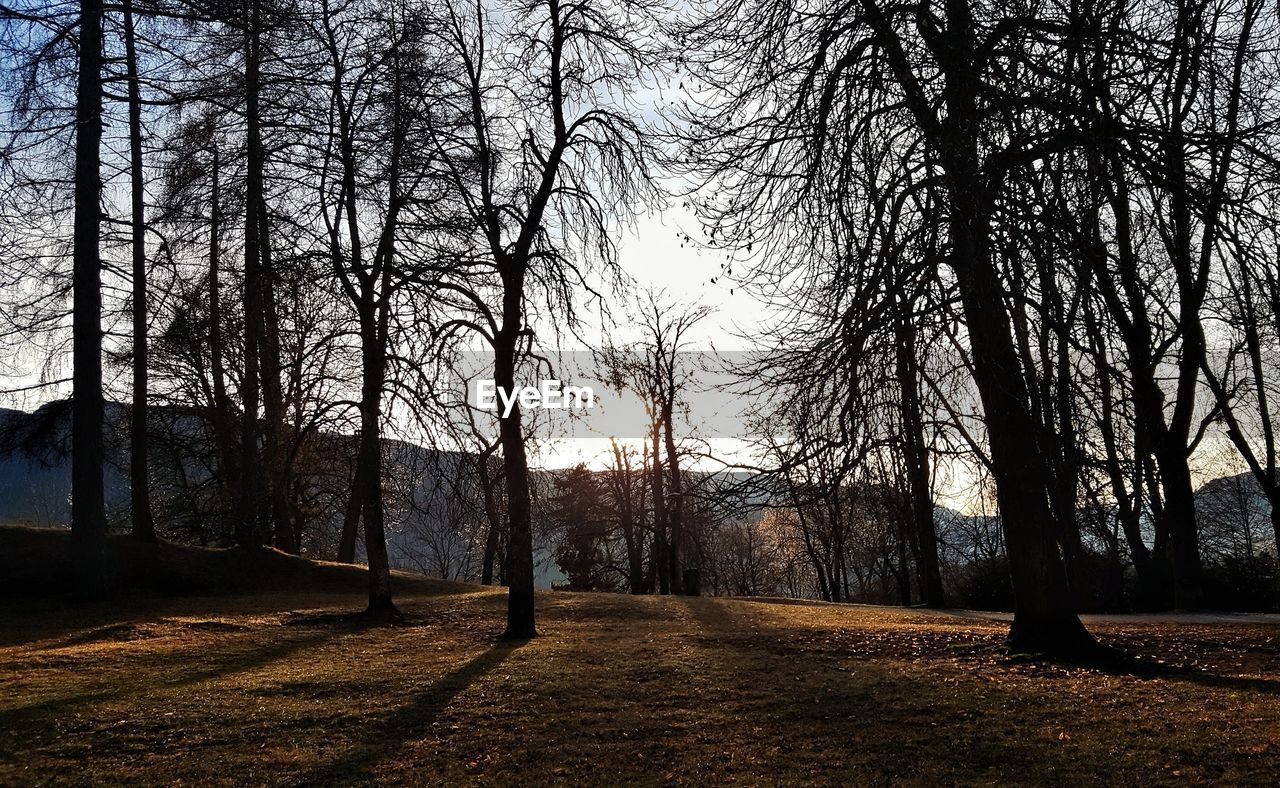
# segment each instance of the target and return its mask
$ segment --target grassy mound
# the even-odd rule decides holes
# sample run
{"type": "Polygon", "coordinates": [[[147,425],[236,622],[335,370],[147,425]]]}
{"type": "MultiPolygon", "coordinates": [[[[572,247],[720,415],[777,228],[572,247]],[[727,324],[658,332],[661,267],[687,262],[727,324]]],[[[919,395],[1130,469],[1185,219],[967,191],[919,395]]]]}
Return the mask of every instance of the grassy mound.
{"type": "MultiPolygon", "coordinates": [[[[153,596],[203,596],[299,592],[308,593],[358,592],[367,589],[367,570],[361,566],[309,560],[270,549],[212,549],[165,543],[145,544],[125,536],[114,536],[107,538],[107,562],[112,592],[118,594],[153,596]]],[[[67,594],[75,585],[69,530],[3,524],[0,528],[0,597],[46,597],[67,594]]],[[[395,589],[417,594],[445,593],[465,586],[406,572],[396,572],[395,589]]]]}

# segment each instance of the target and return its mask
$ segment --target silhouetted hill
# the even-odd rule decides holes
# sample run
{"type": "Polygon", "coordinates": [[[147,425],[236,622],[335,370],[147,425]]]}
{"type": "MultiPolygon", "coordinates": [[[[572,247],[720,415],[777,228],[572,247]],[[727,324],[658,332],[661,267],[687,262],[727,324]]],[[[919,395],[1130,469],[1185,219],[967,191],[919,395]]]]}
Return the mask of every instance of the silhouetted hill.
{"type": "MultiPolygon", "coordinates": [[[[309,560],[270,549],[214,549],[165,543],[145,544],[126,536],[110,536],[107,541],[107,562],[113,592],[157,596],[194,596],[271,593],[361,592],[367,589],[367,570],[360,566],[309,560]]],[[[75,587],[69,529],[0,525],[0,597],[58,595],[75,587]]],[[[397,571],[394,582],[399,590],[410,593],[441,593],[472,588],[463,584],[429,578],[416,573],[397,571]]]]}

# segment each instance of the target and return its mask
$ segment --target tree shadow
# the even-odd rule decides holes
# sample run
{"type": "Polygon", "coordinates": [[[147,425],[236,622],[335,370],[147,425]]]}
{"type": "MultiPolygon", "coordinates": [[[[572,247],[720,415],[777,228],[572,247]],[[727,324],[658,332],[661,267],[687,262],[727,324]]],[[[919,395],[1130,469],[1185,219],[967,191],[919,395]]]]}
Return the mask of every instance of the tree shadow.
{"type": "Polygon", "coordinates": [[[393,755],[404,744],[424,737],[440,713],[462,692],[478,679],[495,669],[513,652],[525,644],[528,640],[501,640],[479,655],[441,677],[407,703],[397,708],[379,722],[372,723],[357,745],[328,763],[320,766],[293,783],[297,785],[315,785],[352,784],[368,777],[368,771],[393,755]]]}
{"type": "MultiPolygon", "coordinates": [[[[246,651],[233,648],[220,657],[219,664],[203,670],[184,671],[175,679],[169,680],[170,672],[154,670],[154,664],[145,665],[149,680],[138,684],[127,684],[108,689],[59,696],[0,711],[0,728],[8,728],[29,723],[42,716],[93,703],[123,699],[153,691],[179,688],[260,668],[331,639],[344,632],[336,627],[310,633],[306,636],[273,643],[265,647],[246,651]]],[[[167,658],[179,668],[191,658],[186,652],[176,652],[167,658]]]]}
{"type": "Polygon", "coordinates": [[[305,627],[345,627],[353,631],[386,627],[406,626],[411,623],[410,619],[395,608],[390,611],[372,611],[367,610],[306,614],[292,614],[283,621],[286,626],[305,627]]]}
{"type": "MultiPolygon", "coordinates": [[[[1061,656],[1004,651],[1006,661],[1021,661],[1095,670],[1108,675],[1141,679],[1160,679],[1185,682],[1208,687],[1276,696],[1280,696],[1280,680],[1242,676],[1225,675],[1201,668],[1167,663],[1101,643],[1095,650],[1085,655],[1061,656]]],[[[706,635],[720,637],[721,648],[731,648],[735,644],[724,636],[751,624],[740,611],[716,604],[715,600],[673,597],[703,629],[706,635]]],[[[977,643],[977,647],[985,652],[985,644],[977,643]]]]}
{"type": "Polygon", "coordinates": [[[1056,658],[1033,655],[1021,655],[1026,659],[1033,661],[1039,659],[1064,666],[1092,669],[1112,676],[1145,679],[1160,679],[1181,681],[1208,687],[1280,696],[1280,681],[1272,679],[1225,675],[1198,668],[1161,662],[1149,657],[1139,656],[1112,646],[1102,645],[1094,654],[1082,657],[1066,658],[1056,658]]]}

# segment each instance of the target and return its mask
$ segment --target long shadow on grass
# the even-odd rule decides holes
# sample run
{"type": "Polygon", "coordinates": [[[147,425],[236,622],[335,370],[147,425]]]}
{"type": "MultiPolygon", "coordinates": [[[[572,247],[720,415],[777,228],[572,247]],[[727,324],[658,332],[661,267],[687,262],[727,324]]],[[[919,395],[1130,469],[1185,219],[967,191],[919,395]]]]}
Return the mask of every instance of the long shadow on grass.
{"type": "Polygon", "coordinates": [[[214,667],[184,672],[182,667],[196,658],[187,650],[174,651],[158,659],[143,657],[136,675],[146,678],[137,682],[130,682],[108,689],[57,696],[0,712],[0,731],[30,723],[46,715],[95,703],[122,699],[151,692],[168,690],[229,676],[263,667],[340,635],[354,631],[356,627],[334,628],[315,631],[305,636],[274,643],[259,649],[241,650],[239,643],[218,651],[214,667]],[[181,671],[175,679],[171,670],[157,670],[156,661],[181,671]]]}
{"type": "Polygon", "coordinates": [[[313,785],[350,784],[368,776],[369,770],[391,757],[407,742],[420,739],[429,734],[433,722],[454,698],[478,679],[493,670],[526,641],[502,641],[438,679],[424,691],[380,721],[372,724],[360,743],[332,761],[319,767],[297,781],[297,785],[313,785]]]}
{"type": "Polygon", "coordinates": [[[1185,682],[1209,687],[1280,696],[1280,680],[1216,674],[1199,668],[1161,663],[1116,649],[1105,648],[1095,658],[1056,660],[1042,658],[1047,662],[1059,661],[1063,664],[1094,669],[1110,675],[1146,679],[1160,679],[1185,682]]]}

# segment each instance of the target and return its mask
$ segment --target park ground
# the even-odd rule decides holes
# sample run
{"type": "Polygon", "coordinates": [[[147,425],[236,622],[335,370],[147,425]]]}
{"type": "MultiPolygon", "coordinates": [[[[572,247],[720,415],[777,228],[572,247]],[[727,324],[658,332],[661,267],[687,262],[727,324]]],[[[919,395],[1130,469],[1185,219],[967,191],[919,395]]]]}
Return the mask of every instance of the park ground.
{"type": "Polygon", "coordinates": [[[0,603],[0,784],[547,784],[881,784],[1274,783],[1280,764],[1280,629],[1265,619],[1100,619],[1089,623],[1101,640],[1144,659],[1090,667],[1009,654],[1002,644],[1006,623],[979,615],[770,600],[651,597],[540,592],[540,637],[525,643],[500,643],[505,598],[500,590],[400,576],[402,624],[376,626],[347,614],[363,604],[357,588],[173,598],[140,595],[92,605],[13,599],[0,603]]]}

